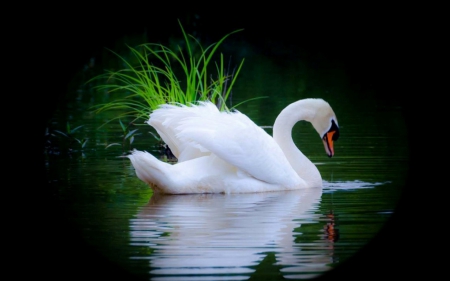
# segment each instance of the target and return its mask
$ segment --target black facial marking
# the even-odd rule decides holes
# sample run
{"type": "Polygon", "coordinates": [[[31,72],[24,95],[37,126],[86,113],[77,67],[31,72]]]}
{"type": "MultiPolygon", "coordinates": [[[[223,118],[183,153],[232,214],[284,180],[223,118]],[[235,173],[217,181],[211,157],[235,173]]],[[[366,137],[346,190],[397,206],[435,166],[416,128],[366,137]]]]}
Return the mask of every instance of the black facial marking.
{"type": "Polygon", "coordinates": [[[327,134],[329,132],[335,131],[335,132],[332,137],[332,140],[335,141],[339,138],[339,128],[336,124],[334,120],[331,120],[332,124],[330,128],[327,133],[326,133],[324,134],[322,138],[325,140],[327,140],[327,134]]]}
{"type": "Polygon", "coordinates": [[[332,124],[332,125],[328,132],[335,131],[335,133],[333,135],[332,140],[334,141],[338,140],[339,136],[339,128],[336,124],[334,120],[331,120],[332,124]]]}

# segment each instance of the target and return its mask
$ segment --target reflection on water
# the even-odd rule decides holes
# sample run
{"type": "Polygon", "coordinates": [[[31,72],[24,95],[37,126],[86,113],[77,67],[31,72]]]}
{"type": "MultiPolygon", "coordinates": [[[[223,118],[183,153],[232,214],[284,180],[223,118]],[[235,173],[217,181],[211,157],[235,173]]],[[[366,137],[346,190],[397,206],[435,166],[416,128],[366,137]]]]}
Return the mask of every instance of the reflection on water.
{"type": "Polygon", "coordinates": [[[389,181],[385,182],[382,182],[370,183],[359,180],[350,181],[330,182],[323,180],[324,191],[322,192],[327,193],[329,193],[340,190],[352,190],[368,188],[372,188],[376,186],[385,184],[390,183],[389,181]]]}
{"type": "MultiPolygon", "coordinates": [[[[228,280],[246,280],[257,270],[257,266],[271,253],[275,253],[276,265],[280,266],[280,272],[286,278],[312,278],[330,269],[330,265],[334,263],[334,242],[338,240],[339,233],[335,226],[335,218],[332,211],[322,214],[319,210],[323,189],[312,189],[252,194],[235,194],[153,195],[149,201],[130,222],[130,243],[134,246],[145,246],[151,248],[151,255],[144,257],[129,257],[133,259],[148,259],[151,268],[150,273],[155,279],[186,280],[187,275],[195,275],[195,280],[204,280],[215,279],[219,275],[226,275],[228,280]],[[317,226],[303,230],[306,224],[317,226]]],[[[324,190],[347,189],[366,188],[375,186],[364,182],[326,183],[324,190]]]]}

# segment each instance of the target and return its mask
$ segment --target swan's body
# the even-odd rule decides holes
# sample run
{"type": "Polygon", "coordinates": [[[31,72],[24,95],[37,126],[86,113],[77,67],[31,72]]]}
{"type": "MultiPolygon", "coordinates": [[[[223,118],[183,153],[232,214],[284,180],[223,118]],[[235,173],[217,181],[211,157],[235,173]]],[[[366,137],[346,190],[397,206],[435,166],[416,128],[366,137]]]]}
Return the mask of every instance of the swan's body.
{"type": "Polygon", "coordinates": [[[334,156],[333,143],[339,136],[337,119],[329,104],[321,99],[305,99],[293,103],[286,107],[276,119],[273,129],[273,138],[246,116],[238,111],[231,112],[220,112],[215,105],[209,102],[202,102],[194,106],[163,105],[151,113],[148,124],[154,127],[163,140],[178,159],[178,163],[173,165],[159,160],[147,152],[134,150],[128,157],[134,166],[138,178],[150,185],[155,192],[175,194],[192,193],[238,193],[271,191],[318,187],[322,187],[322,178],[316,166],[297,148],[292,139],[291,132],[294,125],[301,120],[309,121],[323,139],[328,156],[334,156]]]}

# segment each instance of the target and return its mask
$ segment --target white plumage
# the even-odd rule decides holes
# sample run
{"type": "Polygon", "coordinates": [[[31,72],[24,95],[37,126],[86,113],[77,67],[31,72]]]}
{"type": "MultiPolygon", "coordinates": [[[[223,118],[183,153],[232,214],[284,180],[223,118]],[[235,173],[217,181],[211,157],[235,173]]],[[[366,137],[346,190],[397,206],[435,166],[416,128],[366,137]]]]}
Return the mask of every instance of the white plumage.
{"type": "Polygon", "coordinates": [[[300,120],[310,121],[324,140],[325,146],[330,158],[333,154],[333,141],[338,135],[337,120],[329,104],[320,99],[304,99],[291,104],[280,113],[274,125],[274,138],[239,111],[227,112],[220,112],[212,102],[201,102],[197,105],[162,105],[151,114],[148,123],[155,129],[177,158],[179,162],[173,165],[159,160],[149,153],[135,150],[128,156],[136,171],[137,176],[152,187],[156,192],[177,194],[188,193],[226,193],[257,192],[283,190],[322,186],[321,177],[315,165],[300,152],[292,140],[291,131],[296,122],[300,120]]]}

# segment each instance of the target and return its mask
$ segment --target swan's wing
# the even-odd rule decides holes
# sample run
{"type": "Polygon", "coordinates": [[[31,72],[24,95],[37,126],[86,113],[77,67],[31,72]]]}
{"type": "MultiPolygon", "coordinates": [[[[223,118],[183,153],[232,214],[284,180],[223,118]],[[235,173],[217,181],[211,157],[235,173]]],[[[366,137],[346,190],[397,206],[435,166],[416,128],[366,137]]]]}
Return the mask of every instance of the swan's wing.
{"type": "MultiPolygon", "coordinates": [[[[179,162],[188,160],[209,154],[207,150],[200,146],[192,143],[182,141],[176,136],[179,132],[178,128],[182,120],[191,116],[195,116],[196,114],[195,110],[191,107],[180,105],[164,104],[150,114],[150,119],[146,122],[150,125],[155,128],[155,129],[165,143],[168,145],[175,157],[177,157],[179,162]]],[[[208,108],[208,110],[214,110],[214,108],[208,108]]],[[[214,111],[219,111],[216,107],[214,111]]]]}
{"type": "Polygon", "coordinates": [[[237,111],[231,113],[218,111],[214,104],[210,103],[203,103],[198,106],[190,107],[190,114],[186,114],[184,118],[178,122],[179,126],[175,128],[176,133],[175,135],[176,141],[185,145],[189,143],[194,146],[210,151],[225,161],[235,166],[241,170],[260,180],[270,183],[275,183],[287,185],[297,184],[299,180],[297,173],[292,169],[286,157],[281,149],[271,136],[258,126],[246,116],[237,111]]]}

